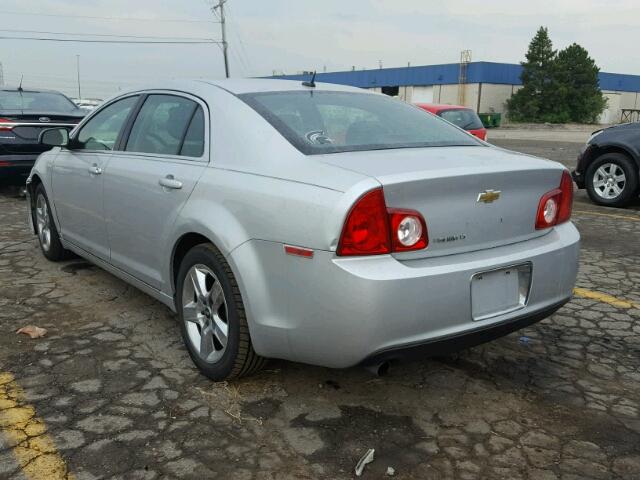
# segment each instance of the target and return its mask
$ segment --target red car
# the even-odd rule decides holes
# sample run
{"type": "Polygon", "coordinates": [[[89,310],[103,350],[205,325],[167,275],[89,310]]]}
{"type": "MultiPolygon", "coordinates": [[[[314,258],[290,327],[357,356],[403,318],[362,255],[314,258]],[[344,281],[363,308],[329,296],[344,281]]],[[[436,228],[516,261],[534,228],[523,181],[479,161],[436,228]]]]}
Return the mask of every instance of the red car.
{"type": "Polygon", "coordinates": [[[463,106],[431,104],[423,103],[417,103],[416,106],[441,117],[459,127],[467,131],[482,140],[486,140],[487,136],[487,131],[477,114],[474,110],[463,106]]]}

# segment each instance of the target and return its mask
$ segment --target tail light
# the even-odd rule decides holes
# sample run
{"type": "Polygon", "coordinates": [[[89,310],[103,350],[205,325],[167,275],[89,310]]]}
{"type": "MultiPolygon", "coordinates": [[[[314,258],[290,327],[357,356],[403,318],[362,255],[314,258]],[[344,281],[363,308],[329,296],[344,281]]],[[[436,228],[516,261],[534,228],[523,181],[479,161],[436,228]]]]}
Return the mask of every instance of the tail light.
{"type": "Polygon", "coordinates": [[[4,118],[0,118],[0,131],[8,131],[12,130],[15,125],[14,121],[4,118]]]}
{"type": "Polygon", "coordinates": [[[397,252],[424,249],[427,245],[427,227],[424,219],[418,212],[411,210],[388,209],[391,237],[391,243],[392,251],[397,252]]]}
{"type": "Polygon", "coordinates": [[[427,247],[428,243],[427,228],[424,219],[419,212],[413,210],[387,209],[382,188],[377,188],[363,195],[353,206],[347,216],[340,239],[336,255],[343,256],[366,255],[375,255],[406,251],[419,250],[427,247]]]}
{"type": "Polygon", "coordinates": [[[382,189],[378,188],[363,195],[354,205],[350,211],[345,222],[337,251],[338,255],[344,256],[353,255],[373,255],[390,253],[390,238],[385,201],[382,189]]]}
{"type": "Polygon", "coordinates": [[[569,220],[571,216],[573,197],[573,182],[568,171],[563,171],[559,188],[553,190],[543,195],[539,202],[535,226],[536,229],[545,229],[565,222],[569,220]]]}

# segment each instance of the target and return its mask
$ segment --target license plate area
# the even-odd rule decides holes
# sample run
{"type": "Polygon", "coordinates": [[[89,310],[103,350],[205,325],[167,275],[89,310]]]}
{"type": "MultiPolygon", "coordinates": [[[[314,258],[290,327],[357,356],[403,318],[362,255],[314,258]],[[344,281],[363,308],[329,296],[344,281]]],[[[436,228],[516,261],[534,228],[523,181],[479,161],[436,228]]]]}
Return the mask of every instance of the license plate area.
{"type": "Polygon", "coordinates": [[[526,306],[530,292],[532,263],[523,264],[475,273],[471,280],[471,295],[472,317],[475,322],[515,311],[526,306]]]}

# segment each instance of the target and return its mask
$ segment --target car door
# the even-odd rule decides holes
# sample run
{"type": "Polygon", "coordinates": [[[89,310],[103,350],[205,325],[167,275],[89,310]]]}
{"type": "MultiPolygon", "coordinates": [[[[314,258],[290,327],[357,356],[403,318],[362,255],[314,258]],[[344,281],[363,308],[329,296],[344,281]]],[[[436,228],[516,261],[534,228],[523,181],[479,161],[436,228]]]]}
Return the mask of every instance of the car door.
{"type": "Polygon", "coordinates": [[[115,101],[105,106],[95,113],[73,136],[67,148],[62,148],[55,160],[52,177],[52,192],[63,239],[104,260],[108,260],[110,255],[104,216],[103,191],[103,174],[123,132],[127,121],[140,97],[133,95],[115,101]]]}
{"type": "Polygon", "coordinates": [[[168,254],[164,249],[178,214],[191,193],[208,162],[208,110],[206,104],[195,97],[170,93],[155,92],[146,95],[136,116],[131,119],[125,133],[123,150],[111,156],[105,177],[105,215],[111,253],[112,264],[157,289],[163,289],[162,266],[166,264],[168,254]]]}

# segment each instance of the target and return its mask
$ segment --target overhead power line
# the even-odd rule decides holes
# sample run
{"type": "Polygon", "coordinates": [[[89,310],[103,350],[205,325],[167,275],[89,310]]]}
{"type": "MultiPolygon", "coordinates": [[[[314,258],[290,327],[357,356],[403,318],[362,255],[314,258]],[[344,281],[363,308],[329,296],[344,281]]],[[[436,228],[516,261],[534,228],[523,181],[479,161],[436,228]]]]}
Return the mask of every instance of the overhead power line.
{"type": "Polygon", "coordinates": [[[56,17],[74,18],[107,20],[130,21],[141,21],[164,22],[189,23],[218,23],[212,20],[186,19],[173,19],[144,17],[127,17],[105,16],[72,15],[66,14],[51,14],[28,12],[0,11],[0,14],[14,15],[33,16],[56,17]]]}
{"type": "Polygon", "coordinates": [[[40,41],[63,42],[92,43],[128,44],[172,44],[176,45],[181,44],[219,44],[222,42],[215,40],[202,40],[194,41],[188,40],[182,41],[146,40],[120,40],[76,39],[68,39],[48,37],[30,37],[8,36],[0,35],[0,40],[25,40],[40,41]]]}
{"type": "Polygon", "coordinates": [[[211,41],[214,40],[210,38],[194,37],[178,37],[156,36],[142,36],[132,35],[110,34],[83,33],[63,32],[42,31],[34,30],[4,29],[0,27],[0,32],[24,33],[33,34],[56,35],[62,35],[74,37],[79,36],[109,37],[126,38],[165,40],[178,40],[211,41]]]}

